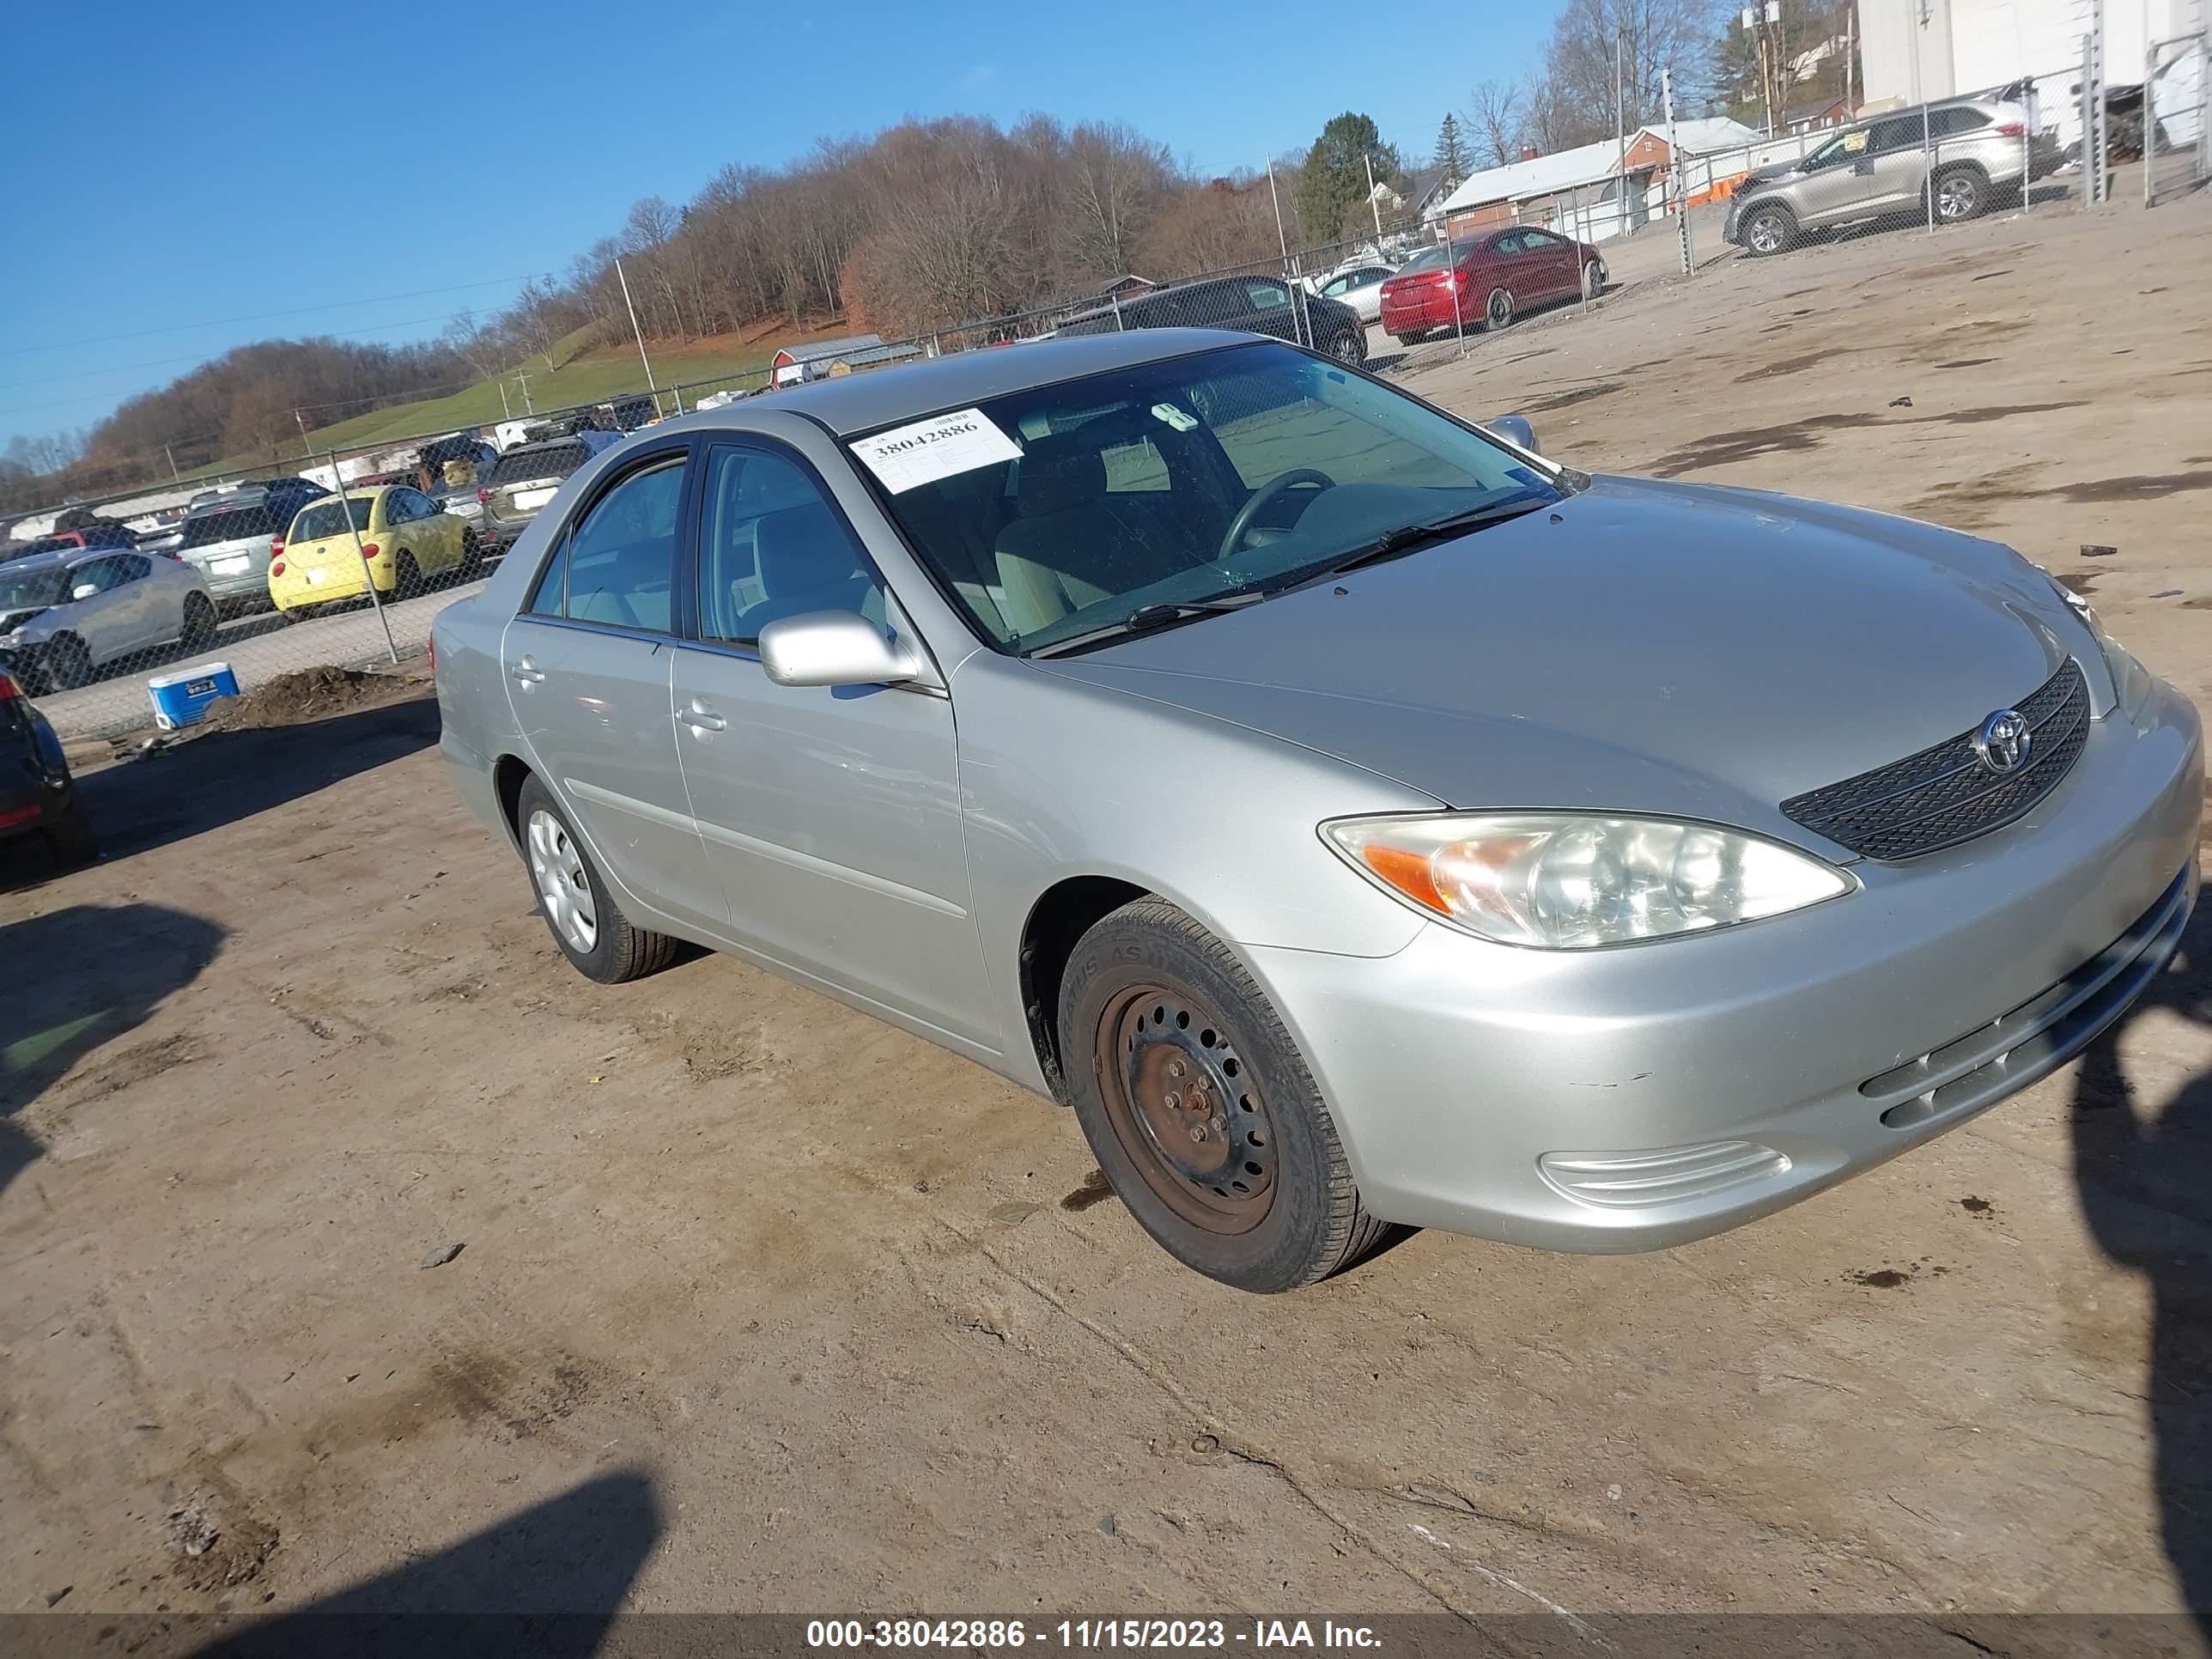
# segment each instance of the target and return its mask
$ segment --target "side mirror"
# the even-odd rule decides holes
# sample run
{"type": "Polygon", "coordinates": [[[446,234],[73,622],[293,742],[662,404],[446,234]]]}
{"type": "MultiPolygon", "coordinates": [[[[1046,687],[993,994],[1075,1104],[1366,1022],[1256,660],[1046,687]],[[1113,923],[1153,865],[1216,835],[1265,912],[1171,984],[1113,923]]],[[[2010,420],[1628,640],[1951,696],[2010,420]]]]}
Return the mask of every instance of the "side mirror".
{"type": "Polygon", "coordinates": [[[88,582],[77,585],[71,590],[71,600],[81,601],[94,596],[101,591],[96,584],[88,582]]]}
{"type": "Polygon", "coordinates": [[[1486,429],[1497,436],[1528,453],[1540,454],[1542,451],[1532,424],[1525,416],[1513,414],[1497,417],[1486,423],[1486,429]]]}
{"type": "Polygon", "coordinates": [[[770,682],[785,686],[830,686],[896,684],[915,679],[921,671],[919,659],[910,648],[888,641],[880,629],[855,612],[842,611],[822,611],[781,619],[763,626],[757,643],[763,666],[770,682]]]}

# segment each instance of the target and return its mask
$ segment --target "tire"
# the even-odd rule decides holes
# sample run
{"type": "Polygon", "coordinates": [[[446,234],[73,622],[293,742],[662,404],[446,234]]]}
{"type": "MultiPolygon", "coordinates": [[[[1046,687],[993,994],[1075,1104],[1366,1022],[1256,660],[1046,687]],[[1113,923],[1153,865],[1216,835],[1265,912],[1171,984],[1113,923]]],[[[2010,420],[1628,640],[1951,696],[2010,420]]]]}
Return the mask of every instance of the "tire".
{"type": "Polygon", "coordinates": [[[1602,283],[1599,275],[1600,266],[1598,260],[1589,260],[1583,264],[1581,275],[1581,297],[1585,302],[1599,296],[1602,290],[1602,283]]]}
{"type": "Polygon", "coordinates": [[[1366,361],[1363,331],[1345,332],[1330,342],[1328,355],[1338,362],[1354,368],[1364,368],[1366,361]]]}
{"type": "Polygon", "coordinates": [[[1400,334],[1393,333],[1390,337],[1401,349],[1408,349],[1425,337],[1425,331],[1418,331],[1409,334],[1400,334]]]}
{"type": "Polygon", "coordinates": [[[388,597],[395,600],[403,600],[417,596],[425,590],[419,566],[410,550],[401,550],[396,556],[392,584],[388,597]]]}
{"type": "Polygon", "coordinates": [[[1492,289],[1486,301],[1481,325],[1485,332],[1498,332],[1510,326],[1514,318],[1514,300],[1509,290],[1500,287],[1492,289]]]}
{"type": "Polygon", "coordinates": [[[463,532],[463,551],[459,570],[460,580],[471,580],[481,572],[485,560],[486,548],[483,541],[474,531],[465,529],[463,532]]]}
{"type": "Polygon", "coordinates": [[[1976,216],[1985,210],[1989,198],[1988,180],[1973,167],[1958,167],[1937,174],[1933,183],[1935,217],[1942,223],[1960,223],[1976,216]]]}
{"type": "Polygon", "coordinates": [[[92,678],[92,665],[89,653],[83,643],[73,635],[59,635],[48,642],[44,653],[43,678],[56,690],[75,690],[87,684],[92,678]]]}
{"type": "Polygon", "coordinates": [[[600,984],[617,984],[644,977],[670,965],[681,946],[674,938],[633,927],[623,915],[557,802],[535,776],[525,781],[517,805],[518,839],[538,896],[538,907],[563,954],[583,976],[600,984]]]}
{"type": "Polygon", "coordinates": [[[72,783],[69,805],[44,832],[55,865],[72,870],[94,862],[101,854],[100,842],[83,803],[72,783]]]}
{"type": "Polygon", "coordinates": [[[1080,939],[1066,968],[1057,1013],[1064,1067],[1075,1111],[1101,1171],[1140,1226],[1176,1260],[1204,1275],[1249,1292],[1273,1293],[1309,1285],[1353,1263],[1382,1238],[1388,1224],[1365,1213],[1334,1122],[1305,1063],[1273,1007],[1238,961],[1220,942],[1170,903],[1146,897],[1113,911],[1080,939]]]}
{"type": "Polygon", "coordinates": [[[207,648],[216,641],[221,620],[215,604],[204,595],[194,592],[187,595],[184,603],[179,642],[186,651],[195,653],[207,648]]]}
{"type": "Polygon", "coordinates": [[[1744,218],[1738,231],[1746,252],[1754,257],[1765,257],[1784,251],[1796,240],[1797,228],[1790,214],[1778,205],[1754,207],[1744,218]]]}

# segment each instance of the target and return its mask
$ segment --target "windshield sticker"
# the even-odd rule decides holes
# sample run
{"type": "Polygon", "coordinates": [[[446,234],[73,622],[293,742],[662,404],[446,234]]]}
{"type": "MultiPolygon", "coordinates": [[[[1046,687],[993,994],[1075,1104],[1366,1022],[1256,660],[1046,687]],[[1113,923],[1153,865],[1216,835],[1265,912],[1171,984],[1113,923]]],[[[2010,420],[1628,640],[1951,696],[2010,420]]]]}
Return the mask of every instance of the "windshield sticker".
{"type": "Polygon", "coordinates": [[[893,495],[986,465],[1019,459],[1021,449],[980,410],[972,408],[910,423],[852,443],[851,449],[893,495]]]}
{"type": "Polygon", "coordinates": [[[1150,413],[1177,432],[1188,432],[1195,428],[1199,423],[1197,419],[1170,403],[1164,402],[1152,405],[1150,413]]]}

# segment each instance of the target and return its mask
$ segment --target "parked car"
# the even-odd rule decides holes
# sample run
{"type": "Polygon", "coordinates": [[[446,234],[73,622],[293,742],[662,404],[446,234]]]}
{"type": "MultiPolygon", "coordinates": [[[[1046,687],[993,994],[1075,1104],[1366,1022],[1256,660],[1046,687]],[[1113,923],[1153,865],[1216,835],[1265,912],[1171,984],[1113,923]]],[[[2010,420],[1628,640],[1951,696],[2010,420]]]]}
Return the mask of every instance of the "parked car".
{"type": "Polygon", "coordinates": [[[21,677],[33,691],[70,690],[87,684],[99,670],[139,652],[177,641],[193,652],[212,644],[219,626],[218,611],[198,567],[174,558],[138,551],[78,550],[43,554],[0,565],[0,666],[21,677]]]}
{"type": "Polygon", "coordinates": [[[1723,238],[1759,257],[1783,251],[1808,233],[1889,216],[1924,223],[1931,189],[1935,217],[1954,223],[1979,215],[2002,194],[2017,194],[2025,181],[2043,178],[2063,164],[2053,136],[2028,133],[2024,106],[1996,98],[1969,98],[1892,112],[1840,130],[1798,161],[1756,168],[1735,189],[1724,219],[1723,238]]]}
{"type": "Polygon", "coordinates": [[[489,549],[503,548],[512,543],[566,479],[593,455],[621,441],[621,434],[587,428],[564,437],[522,444],[501,454],[477,494],[483,510],[480,532],[489,549]]]}
{"type": "Polygon", "coordinates": [[[1437,245],[1412,258],[1381,286],[1379,310],[1382,325],[1400,344],[1409,344],[1433,332],[1504,329],[1523,310],[1550,302],[1595,295],[1601,289],[1607,273],[1597,249],[1539,228],[1518,226],[1437,245]]]}
{"type": "Polygon", "coordinates": [[[303,477],[289,477],[224,487],[194,497],[172,552],[200,572],[221,612],[258,610],[267,604],[271,556],[281,550],[285,530],[302,505],[328,492],[320,485],[303,477]]]}
{"type": "Polygon", "coordinates": [[[484,507],[480,494],[496,464],[500,452],[487,441],[470,439],[465,445],[449,446],[433,459],[427,450],[424,462],[435,465],[440,481],[428,492],[441,509],[461,519],[474,551],[476,543],[485,538],[484,507]]]}
{"type": "Polygon", "coordinates": [[[2085,604],[2002,545],[1899,518],[1721,486],[1585,476],[1418,399],[1299,348],[1205,331],[1131,331],[814,383],[646,434],[587,465],[486,585],[434,623],[442,751],[465,802],[520,854],[556,945],[587,978],[619,982],[672,961],[679,939],[744,955],[1072,1105],[1101,1170],[1139,1223],[1184,1263],[1252,1291],[1304,1285],[1358,1256],[1394,1222],[1581,1252],[1664,1248],[1753,1220],[1952,1128],[2061,1065],[2121,1013],[2173,953],[2195,900],[2204,757],[2197,713],[2108,636],[2085,604]]]}
{"type": "Polygon", "coordinates": [[[1378,262],[1364,262],[1340,268],[1322,277],[1310,279],[1312,292],[1351,307],[1364,324],[1379,322],[1382,284],[1397,270],[1395,266],[1378,262]]]}
{"type": "Polygon", "coordinates": [[[332,494],[304,506],[288,528],[282,553],[269,565],[269,598],[287,621],[296,621],[329,605],[368,596],[371,580],[378,595],[387,599],[411,598],[424,591],[426,577],[462,570],[475,549],[462,521],[410,484],[349,489],[343,503],[332,494]]]}
{"type": "Polygon", "coordinates": [[[1273,277],[1256,276],[1208,279],[1150,291],[1112,307],[1090,309],[1059,325],[1055,338],[1141,329],[1198,327],[1235,330],[1267,335],[1295,343],[1310,338],[1316,349],[1355,368],[1365,363],[1365,328],[1353,307],[1334,299],[1310,295],[1300,301],[1287,284],[1273,277]]]}
{"type": "Polygon", "coordinates": [[[42,537],[8,545],[4,556],[10,560],[40,553],[65,552],[83,550],[131,549],[140,545],[140,538],[126,526],[119,523],[106,522],[78,528],[58,530],[42,537]]]}
{"type": "Polygon", "coordinates": [[[60,739],[13,674],[0,671],[0,840],[12,843],[35,835],[44,838],[55,862],[68,868],[90,862],[99,856],[99,840],[72,778],[60,739]]]}

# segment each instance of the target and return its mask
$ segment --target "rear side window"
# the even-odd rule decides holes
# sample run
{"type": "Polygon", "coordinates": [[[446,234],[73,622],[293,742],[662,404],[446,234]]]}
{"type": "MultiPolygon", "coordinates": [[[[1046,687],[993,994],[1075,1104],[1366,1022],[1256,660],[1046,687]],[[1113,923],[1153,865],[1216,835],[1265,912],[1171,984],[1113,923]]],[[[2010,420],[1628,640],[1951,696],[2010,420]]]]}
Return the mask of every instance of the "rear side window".
{"type": "Polygon", "coordinates": [[[1969,106],[1959,106],[1935,112],[1930,119],[1932,136],[1937,138],[1965,136],[1990,125],[1990,118],[1983,112],[1969,106]]]}
{"type": "Polygon", "coordinates": [[[627,476],[598,500],[563,536],[562,545],[538,584],[529,608],[533,614],[667,633],[672,623],[672,572],[677,526],[686,466],[681,454],[656,462],[627,476]]]}

